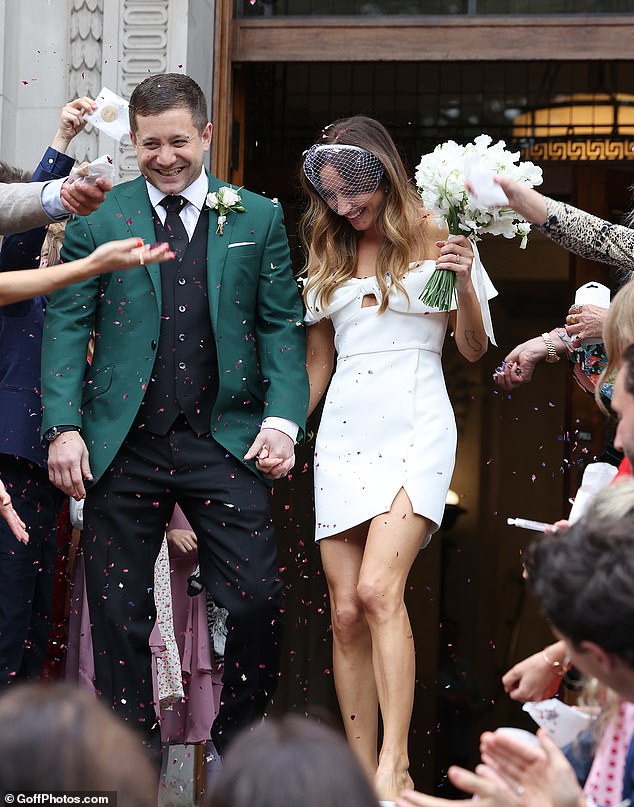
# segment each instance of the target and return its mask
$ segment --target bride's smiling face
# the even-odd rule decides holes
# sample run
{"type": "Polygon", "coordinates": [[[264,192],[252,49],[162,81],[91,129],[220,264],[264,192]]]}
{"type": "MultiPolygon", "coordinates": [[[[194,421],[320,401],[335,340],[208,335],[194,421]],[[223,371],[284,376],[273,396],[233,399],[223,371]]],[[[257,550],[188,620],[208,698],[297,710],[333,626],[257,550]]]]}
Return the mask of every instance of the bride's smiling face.
{"type": "Polygon", "coordinates": [[[320,172],[321,195],[332,210],[339,215],[345,217],[354,229],[358,231],[363,231],[374,225],[384,198],[384,191],[380,186],[375,189],[374,182],[370,179],[370,189],[361,187],[357,188],[352,188],[332,164],[325,164],[320,172]]]}

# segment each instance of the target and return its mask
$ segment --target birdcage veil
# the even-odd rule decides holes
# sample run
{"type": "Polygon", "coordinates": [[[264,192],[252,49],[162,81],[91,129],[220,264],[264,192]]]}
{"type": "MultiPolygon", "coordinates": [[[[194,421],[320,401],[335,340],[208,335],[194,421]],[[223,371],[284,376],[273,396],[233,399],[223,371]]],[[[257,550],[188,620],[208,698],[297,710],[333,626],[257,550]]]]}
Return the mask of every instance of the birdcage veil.
{"type": "Polygon", "coordinates": [[[306,176],[315,189],[331,208],[337,213],[341,198],[351,200],[355,206],[364,204],[377,189],[384,172],[383,165],[377,157],[366,150],[356,146],[344,144],[315,144],[305,154],[303,169],[306,176]]]}

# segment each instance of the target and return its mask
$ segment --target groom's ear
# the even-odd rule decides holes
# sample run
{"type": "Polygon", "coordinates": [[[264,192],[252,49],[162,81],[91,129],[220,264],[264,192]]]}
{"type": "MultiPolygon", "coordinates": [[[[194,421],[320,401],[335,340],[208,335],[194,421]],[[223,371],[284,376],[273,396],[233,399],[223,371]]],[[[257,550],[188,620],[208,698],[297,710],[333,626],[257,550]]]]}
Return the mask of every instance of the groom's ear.
{"type": "Polygon", "coordinates": [[[203,131],[201,137],[203,143],[203,147],[205,151],[209,150],[212,139],[213,128],[213,124],[210,122],[208,122],[203,131]]]}

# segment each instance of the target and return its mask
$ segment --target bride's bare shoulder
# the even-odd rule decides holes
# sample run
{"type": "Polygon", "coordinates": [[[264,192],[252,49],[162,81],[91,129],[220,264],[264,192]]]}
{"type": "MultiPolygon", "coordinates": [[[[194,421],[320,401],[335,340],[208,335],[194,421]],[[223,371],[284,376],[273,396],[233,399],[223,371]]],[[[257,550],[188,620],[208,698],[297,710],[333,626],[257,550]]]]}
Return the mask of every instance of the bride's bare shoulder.
{"type": "Polygon", "coordinates": [[[436,241],[446,240],[448,233],[446,225],[440,224],[438,219],[433,212],[421,208],[421,215],[419,235],[418,252],[417,257],[422,260],[429,259],[436,259],[439,253],[439,249],[436,245],[436,241]]]}

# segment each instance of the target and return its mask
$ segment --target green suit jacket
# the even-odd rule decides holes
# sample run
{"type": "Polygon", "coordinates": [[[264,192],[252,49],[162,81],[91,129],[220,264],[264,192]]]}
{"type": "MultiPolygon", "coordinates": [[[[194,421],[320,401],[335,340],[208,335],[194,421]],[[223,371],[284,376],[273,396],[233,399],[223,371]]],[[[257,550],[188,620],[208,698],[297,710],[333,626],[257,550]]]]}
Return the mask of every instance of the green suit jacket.
{"type": "MultiPolygon", "coordinates": [[[[263,417],[276,416],[297,422],[303,435],[308,397],[301,301],[292,274],[282,210],[277,203],[244,190],[240,191],[245,213],[228,212],[223,235],[217,234],[217,212],[210,210],[207,258],[208,301],[219,365],[219,390],[209,429],[216,440],[240,461],[257,434],[263,417]]],[[[55,293],[47,308],[44,330],[42,364],[43,432],[55,424],[80,426],[90,454],[91,471],[96,482],[112,462],[137,414],[153,368],[159,336],[161,304],[160,266],[156,264],[98,276],[55,293]],[[86,371],[87,348],[92,331],[96,334],[92,366],[86,371]]],[[[115,187],[95,214],[68,222],[61,258],[64,262],[85,256],[97,246],[110,240],[138,236],[148,244],[156,241],[152,211],[143,177],[115,187]]],[[[209,175],[209,189],[216,192],[222,183],[209,175]]],[[[254,462],[246,463],[256,474],[254,462]]]]}

